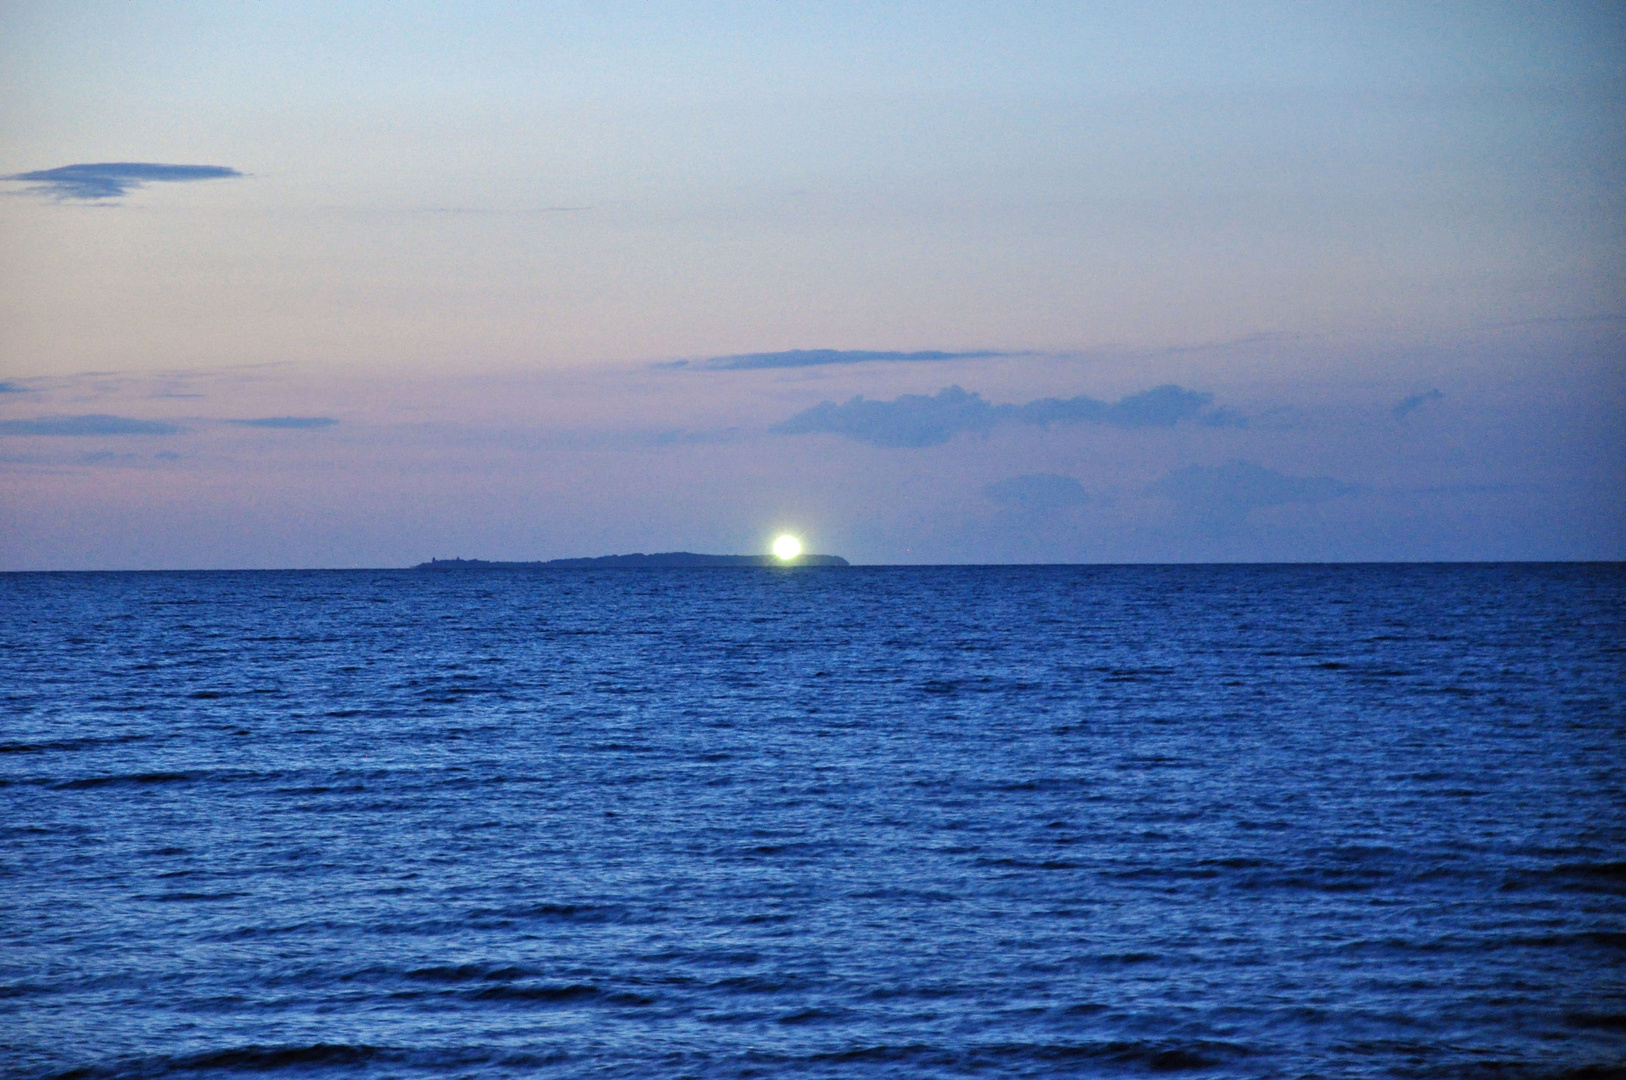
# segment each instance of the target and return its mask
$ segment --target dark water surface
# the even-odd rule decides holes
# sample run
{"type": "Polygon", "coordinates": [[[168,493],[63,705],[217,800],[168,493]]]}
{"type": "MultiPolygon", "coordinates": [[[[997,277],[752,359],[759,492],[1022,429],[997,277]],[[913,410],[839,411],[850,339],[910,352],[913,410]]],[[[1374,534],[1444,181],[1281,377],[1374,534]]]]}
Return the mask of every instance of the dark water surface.
{"type": "Polygon", "coordinates": [[[782,1077],[1131,1075],[1497,1077],[1626,1075],[1626,567],[1525,565],[239,573],[0,575],[0,1060],[9,1076],[327,1075],[382,1076],[782,1077]]]}

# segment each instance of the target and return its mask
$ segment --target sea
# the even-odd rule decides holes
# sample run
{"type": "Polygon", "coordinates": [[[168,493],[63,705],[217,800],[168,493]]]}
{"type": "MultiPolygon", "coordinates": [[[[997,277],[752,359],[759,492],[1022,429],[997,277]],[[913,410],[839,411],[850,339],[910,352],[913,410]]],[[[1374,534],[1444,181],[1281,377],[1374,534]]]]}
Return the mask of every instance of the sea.
{"type": "Polygon", "coordinates": [[[1361,1077],[1626,1077],[1626,564],[737,568],[0,574],[0,1072],[9,1077],[1361,1077]]]}

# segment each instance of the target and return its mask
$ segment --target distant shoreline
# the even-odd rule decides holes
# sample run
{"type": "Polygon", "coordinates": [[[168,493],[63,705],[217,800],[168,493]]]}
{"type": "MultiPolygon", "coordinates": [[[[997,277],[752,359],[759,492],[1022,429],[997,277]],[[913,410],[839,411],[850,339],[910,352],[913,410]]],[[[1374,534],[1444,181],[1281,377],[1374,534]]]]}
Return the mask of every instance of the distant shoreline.
{"type": "Polygon", "coordinates": [[[843,557],[829,555],[803,554],[791,559],[782,559],[773,555],[720,555],[685,552],[666,552],[650,554],[640,553],[594,557],[557,559],[542,561],[492,561],[477,559],[433,559],[410,568],[415,570],[443,572],[490,569],[570,569],[603,568],[702,567],[846,567],[850,565],[843,557]]]}
{"type": "Polygon", "coordinates": [[[513,562],[470,559],[436,559],[413,566],[402,565],[183,567],[24,568],[0,569],[0,578],[35,575],[244,574],[307,573],[409,573],[471,569],[506,569],[692,566],[794,567],[809,566],[871,570],[932,570],[937,571],[1061,569],[1116,570],[1274,570],[1318,568],[1322,569],[1525,568],[1576,568],[1626,571],[1626,559],[1556,559],[1323,561],[1111,562],[897,563],[884,562],[852,564],[838,556],[804,556],[787,563],[770,556],[698,556],[702,561],[687,563],[649,562],[658,556],[629,556],[513,562]]]}

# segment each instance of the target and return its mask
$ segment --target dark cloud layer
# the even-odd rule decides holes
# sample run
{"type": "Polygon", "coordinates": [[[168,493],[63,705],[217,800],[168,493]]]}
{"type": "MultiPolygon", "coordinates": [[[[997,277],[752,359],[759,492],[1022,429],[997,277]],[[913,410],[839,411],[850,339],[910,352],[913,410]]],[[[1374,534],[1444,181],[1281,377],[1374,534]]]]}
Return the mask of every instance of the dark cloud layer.
{"type": "Polygon", "coordinates": [[[0,380],[0,394],[18,393],[22,393],[26,392],[26,388],[16,382],[0,380]]]}
{"type": "Polygon", "coordinates": [[[1441,400],[1445,397],[1439,389],[1431,389],[1427,391],[1412,395],[1404,399],[1395,405],[1392,411],[1393,416],[1397,419],[1401,419],[1413,411],[1427,404],[1441,400]]]}
{"type": "Polygon", "coordinates": [[[1184,512],[1212,523],[1234,523],[1256,508],[1298,503],[1317,503],[1357,493],[1362,489],[1327,476],[1305,477],[1288,475],[1250,462],[1235,461],[1216,467],[1193,465],[1176,471],[1148,486],[1148,493],[1170,499],[1184,512]]]}
{"type": "Polygon", "coordinates": [[[1089,501],[1089,495],[1078,481],[1070,477],[1056,474],[1027,474],[992,483],[984,487],[984,494],[993,501],[1008,508],[1030,511],[1049,511],[1083,504],[1089,501]]]}
{"type": "Polygon", "coordinates": [[[179,433],[182,429],[173,423],[131,418],[102,414],[58,415],[38,417],[33,419],[0,421],[0,434],[23,435],[68,436],[167,435],[179,433]]]}
{"type": "Polygon", "coordinates": [[[229,167],[205,165],[174,165],[151,163],[117,162],[110,163],[78,164],[5,176],[5,180],[33,182],[32,192],[62,200],[100,200],[120,197],[151,182],[183,182],[241,176],[239,171],[229,167]]]}
{"type": "Polygon", "coordinates": [[[339,422],[334,418],[324,417],[281,416],[277,417],[234,419],[226,420],[225,423],[239,426],[278,429],[318,429],[328,427],[339,422]]]}
{"type": "MultiPolygon", "coordinates": [[[[965,352],[919,351],[914,352],[816,349],[744,354],[715,357],[697,362],[694,366],[715,370],[749,370],[853,364],[868,362],[924,362],[988,358],[1021,355],[998,351],[973,351],[965,352]]],[[[688,361],[678,361],[669,366],[690,366],[688,361]]]]}
{"type": "Polygon", "coordinates": [[[904,395],[892,401],[871,401],[858,396],[841,405],[829,400],[785,420],[771,430],[783,434],[834,433],[882,447],[918,447],[942,444],[961,431],[985,432],[999,424],[1016,423],[1040,426],[1063,423],[1093,423],[1128,428],[1167,427],[1189,418],[1203,419],[1202,411],[1212,400],[1212,395],[1167,384],[1111,403],[1081,395],[1067,399],[1044,398],[1022,405],[989,403],[978,394],[952,385],[934,396],[904,395]]]}

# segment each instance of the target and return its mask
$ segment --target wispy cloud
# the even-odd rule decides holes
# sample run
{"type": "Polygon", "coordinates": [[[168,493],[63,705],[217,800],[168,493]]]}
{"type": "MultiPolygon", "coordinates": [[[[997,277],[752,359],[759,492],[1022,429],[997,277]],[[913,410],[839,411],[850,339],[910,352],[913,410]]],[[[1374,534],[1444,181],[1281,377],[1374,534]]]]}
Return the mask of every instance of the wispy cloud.
{"type": "Polygon", "coordinates": [[[0,394],[22,393],[27,392],[27,388],[16,382],[12,381],[0,381],[0,394]]]}
{"type": "Polygon", "coordinates": [[[1039,512],[1061,509],[1086,503],[1091,497],[1077,480],[1064,475],[1040,473],[1018,476],[986,485],[983,493],[991,500],[1010,509],[1039,512]]]}
{"type": "Polygon", "coordinates": [[[1256,508],[1298,503],[1317,503],[1361,492],[1361,487],[1324,476],[1293,476],[1246,461],[1234,461],[1217,467],[1193,465],[1173,472],[1147,487],[1147,493],[1173,500],[1184,513],[1214,524],[1235,524],[1256,508]]]}
{"type": "Polygon", "coordinates": [[[104,414],[52,415],[23,420],[0,421],[0,434],[73,437],[135,435],[170,435],[182,432],[182,428],[170,422],[137,419],[104,414]]]}
{"type": "Polygon", "coordinates": [[[1444,395],[1439,389],[1431,389],[1427,391],[1406,397],[1393,407],[1392,414],[1397,420],[1403,418],[1420,407],[1443,399],[1444,395]]]}
{"type": "Polygon", "coordinates": [[[592,205],[562,205],[522,208],[442,206],[429,206],[417,208],[412,212],[430,214],[516,216],[583,212],[595,209],[592,205]]]}
{"type": "Polygon", "coordinates": [[[659,447],[720,444],[736,441],[742,430],[734,426],[729,428],[698,431],[680,429],[673,429],[656,432],[646,437],[647,444],[659,447]]]}
{"type": "Polygon", "coordinates": [[[102,200],[118,198],[151,182],[183,182],[243,176],[238,170],[223,166],[201,165],[177,165],[130,162],[77,164],[10,175],[0,179],[34,183],[29,192],[62,200],[102,200]]]}
{"type": "Polygon", "coordinates": [[[667,367],[694,367],[711,370],[750,370],[842,365],[872,362],[930,362],[1015,356],[1028,354],[986,350],[958,352],[936,351],[885,351],[816,349],[727,355],[696,361],[679,360],[657,365],[667,367]]]}
{"type": "Polygon", "coordinates": [[[1111,403],[1081,395],[1068,399],[1044,398],[1021,405],[989,403],[978,394],[951,385],[934,396],[904,395],[892,401],[871,401],[858,396],[841,405],[829,400],[785,420],[770,430],[785,434],[834,433],[882,447],[920,447],[941,444],[961,431],[985,432],[999,424],[1016,423],[1046,427],[1063,423],[1093,423],[1126,428],[1167,427],[1192,417],[1201,420],[1210,415],[1228,423],[1231,415],[1219,409],[1208,415],[1203,412],[1213,395],[1167,384],[1111,403]]]}
{"type": "Polygon", "coordinates": [[[277,417],[230,419],[224,423],[238,426],[277,429],[316,429],[325,428],[338,423],[337,419],[326,417],[281,416],[277,417]]]}

